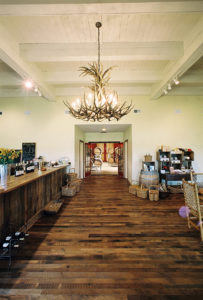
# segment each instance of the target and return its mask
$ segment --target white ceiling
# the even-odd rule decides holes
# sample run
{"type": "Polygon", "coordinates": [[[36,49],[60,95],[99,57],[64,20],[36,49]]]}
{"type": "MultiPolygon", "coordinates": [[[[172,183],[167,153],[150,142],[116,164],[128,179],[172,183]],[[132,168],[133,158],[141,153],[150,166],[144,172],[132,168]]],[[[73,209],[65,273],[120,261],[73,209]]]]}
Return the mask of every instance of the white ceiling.
{"type": "Polygon", "coordinates": [[[89,124],[85,125],[74,125],[79,128],[84,132],[102,132],[102,129],[106,129],[106,132],[123,132],[130,126],[132,125],[128,124],[102,124],[104,125],[96,124],[89,124]]]}
{"type": "MultiPolygon", "coordinates": [[[[105,68],[113,65],[117,67],[112,71],[110,84],[121,95],[148,95],[152,98],[158,98],[163,95],[163,91],[176,75],[180,77],[181,84],[172,88],[171,95],[203,95],[203,64],[201,58],[203,54],[203,1],[175,0],[158,1],[147,0],[109,1],[103,0],[97,1],[90,0],[82,1],[14,0],[0,0],[0,97],[19,97],[27,94],[22,87],[22,78],[31,78],[40,89],[47,100],[56,100],[60,97],[75,96],[80,95],[91,80],[87,77],[80,77],[79,67],[84,66],[97,59],[97,30],[94,24],[98,21],[102,21],[101,36],[101,60],[105,68]]],[[[29,95],[36,95],[32,91],[29,95]]]]}

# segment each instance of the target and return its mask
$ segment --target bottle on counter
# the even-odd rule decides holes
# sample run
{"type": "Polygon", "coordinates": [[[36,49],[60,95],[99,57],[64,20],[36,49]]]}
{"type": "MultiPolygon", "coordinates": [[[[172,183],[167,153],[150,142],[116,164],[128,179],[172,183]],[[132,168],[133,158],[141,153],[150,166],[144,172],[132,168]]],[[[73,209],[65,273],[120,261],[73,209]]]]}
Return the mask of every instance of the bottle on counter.
{"type": "Polygon", "coordinates": [[[33,161],[30,161],[30,168],[31,172],[34,172],[35,168],[33,161]]]}
{"type": "Polygon", "coordinates": [[[26,168],[26,173],[34,172],[35,168],[34,163],[32,161],[28,161],[25,168],[26,168]]]}
{"type": "Polygon", "coordinates": [[[24,160],[23,160],[22,164],[24,172],[25,174],[26,170],[26,164],[24,160]]]}
{"type": "Polygon", "coordinates": [[[19,166],[16,162],[15,173],[16,178],[17,177],[21,175],[20,168],[19,170],[19,166]]]}
{"type": "Polygon", "coordinates": [[[30,173],[30,164],[28,160],[25,164],[25,169],[26,173],[30,173]]]}
{"type": "Polygon", "coordinates": [[[20,164],[19,167],[20,175],[24,175],[24,169],[22,164],[20,164]]]}

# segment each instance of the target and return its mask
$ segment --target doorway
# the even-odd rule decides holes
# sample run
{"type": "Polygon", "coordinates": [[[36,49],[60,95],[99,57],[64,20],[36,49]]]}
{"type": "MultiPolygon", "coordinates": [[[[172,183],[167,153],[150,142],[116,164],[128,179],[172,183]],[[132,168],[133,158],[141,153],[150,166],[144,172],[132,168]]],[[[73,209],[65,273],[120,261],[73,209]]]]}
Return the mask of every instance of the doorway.
{"type": "Polygon", "coordinates": [[[75,169],[77,174],[82,178],[90,176],[88,175],[99,174],[106,175],[111,174],[124,177],[130,180],[132,171],[131,165],[132,163],[132,124],[85,124],[83,125],[75,125],[75,169]],[[106,147],[106,151],[104,148],[102,154],[100,149],[95,150],[96,152],[94,154],[92,144],[95,144],[94,148],[100,147],[103,142],[103,148],[106,147]],[[108,144],[115,144],[119,144],[112,147],[113,149],[112,153],[108,149],[108,144]],[[92,158],[95,158],[93,163],[92,158]],[[118,149],[115,148],[119,145],[118,149]],[[126,140],[128,141],[128,146],[126,141],[126,140]],[[102,168],[100,166],[102,162],[102,168]],[[94,156],[96,153],[96,157],[94,156]]]}
{"type": "Polygon", "coordinates": [[[122,177],[123,175],[123,161],[124,163],[123,155],[123,143],[117,142],[89,142],[86,147],[86,155],[85,153],[87,164],[88,170],[91,173],[87,172],[86,171],[87,176],[91,174],[92,175],[118,175],[122,177]],[[88,159],[90,156],[90,160],[88,159]]]}

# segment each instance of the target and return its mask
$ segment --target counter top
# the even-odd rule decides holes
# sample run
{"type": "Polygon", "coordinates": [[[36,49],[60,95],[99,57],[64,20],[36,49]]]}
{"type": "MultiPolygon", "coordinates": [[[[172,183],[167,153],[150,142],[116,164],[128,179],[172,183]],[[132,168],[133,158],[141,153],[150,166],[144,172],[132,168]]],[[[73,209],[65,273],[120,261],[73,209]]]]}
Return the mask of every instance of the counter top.
{"type": "Polygon", "coordinates": [[[12,176],[8,179],[7,184],[7,188],[3,189],[0,186],[0,195],[14,190],[18,188],[36,180],[51,173],[56,172],[56,171],[67,167],[67,165],[62,165],[58,167],[48,167],[46,171],[42,171],[36,170],[35,171],[18,177],[12,176]]]}

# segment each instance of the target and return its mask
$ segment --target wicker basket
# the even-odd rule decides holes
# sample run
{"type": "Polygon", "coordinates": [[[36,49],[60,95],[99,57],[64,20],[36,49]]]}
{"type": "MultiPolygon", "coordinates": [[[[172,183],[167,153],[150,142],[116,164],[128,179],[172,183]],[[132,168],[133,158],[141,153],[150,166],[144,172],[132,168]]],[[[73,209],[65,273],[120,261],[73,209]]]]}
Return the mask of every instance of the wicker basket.
{"type": "Polygon", "coordinates": [[[145,158],[145,162],[152,162],[152,156],[149,154],[147,154],[143,157],[145,158]]]}
{"type": "Polygon", "coordinates": [[[139,186],[137,185],[133,185],[129,186],[129,193],[134,194],[132,195],[137,195],[137,188],[139,188],[139,186]]]}
{"type": "Polygon", "coordinates": [[[149,200],[152,201],[158,201],[159,199],[159,186],[157,185],[151,185],[149,188],[149,200]]]}
{"type": "Polygon", "coordinates": [[[74,186],[76,187],[76,192],[79,192],[81,187],[82,180],[80,179],[76,179],[72,181],[68,184],[70,188],[71,187],[75,187],[74,186]]]}
{"type": "Polygon", "coordinates": [[[62,196],[71,197],[75,196],[76,192],[76,187],[74,186],[70,187],[66,185],[67,186],[62,187],[62,196]]]}
{"type": "Polygon", "coordinates": [[[63,201],[62,199],[57,201],[52,201],[45,206],[44,209],[44,213],[47,214],[56,214],[59,210],[63,204],[64,199],[63,201]]]}
{"type": "Polygon", "coordinates": [[[146,199],[148,195],[148,189],[143,187],[143,185],[141,185],[141,186],[136,188],[137,192],[137,196],[141,198],[146,199]]]}
{"type": "Polygon", "coordinates": [[[77,173],[68,173],[67,176],[67,181],[70,182],[76,179],[77,179],[77,173]]]}
{"type": "Polygon", "coordinates": [[[180,193],[184,193],[183,188],[182,186],[172,187],[173,186],[168,186],[168,189],[170,193],[176,193],[174,194],[178,193],[176,194],[180,193]]]}

